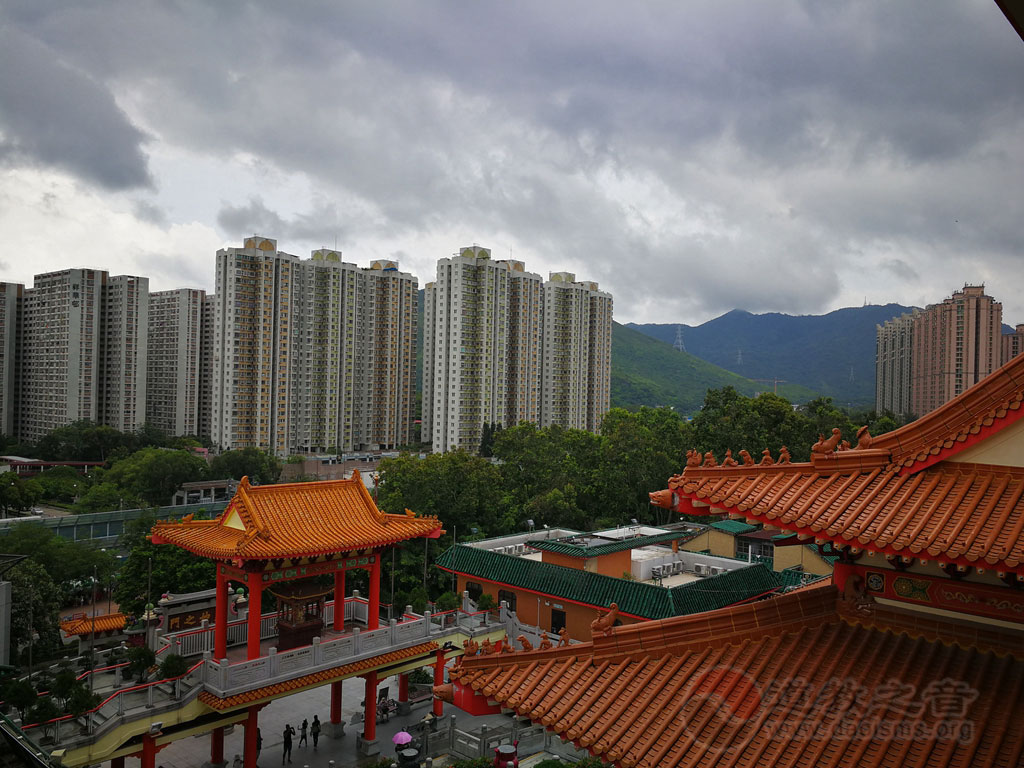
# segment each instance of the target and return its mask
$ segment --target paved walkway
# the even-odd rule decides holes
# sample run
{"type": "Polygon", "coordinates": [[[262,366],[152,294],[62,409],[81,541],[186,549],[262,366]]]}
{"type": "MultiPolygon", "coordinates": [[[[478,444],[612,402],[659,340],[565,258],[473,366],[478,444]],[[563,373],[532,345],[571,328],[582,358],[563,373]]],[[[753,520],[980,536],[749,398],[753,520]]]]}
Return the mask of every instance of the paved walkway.
{"type": "MultiPolygon", "coordinates": [[[[362,712],[363,683],[360,677],[344,681],[342,706],[345,735],[337,740],[327,736],[330,710],[328,685],[273,701],[260,711],[260,728],[263,738],[263,746],[259,762],[260,768],[274,768],[281,765],[283,731],[286,723],[297,729],[304,718],[310,721],[317,714],[325,727],[317,751],[313,752],[311,740],[308,747],[298,747],[298,735],[293,738],[292,765],[296,768],[330,768],[329,761],[334,761],[335,768],[355,768],[395,754],[392,738],[399,730],[419,722],[430,710],[429,701],[414,706],[410,714],[405,716],[393,715],[388,722],[377,724],[377,737],[381,754],[372,758],[361,758],[356,751],[356,735],[362,731],[362,723],[351,724],[352,715],[362,712]]],[[[201,768],[210,758],[210,739],[209,734],[177,740],[158,753],[156,763],[163,768],[201,768]]],[[[458,726],[466,730],[478,729],[482,725],[496,727],[509,724],[510,718],[503,715],[476,717],[464,713],[450,705],[445,705],[445,716],[456,715],[458,726]]],[[[226,734],[224,752],[229,768],[235,755],[243,753],[244,728],[239,724],[226,734]]],[[[381,686],[389,685],[391,698],[397,698],[397,676],[382,681],[381,686]]],[[[129,758],[125,768],[133,768],[139,764],[129,758]]],[[[102,764],[106,768],[110,765],[109,761],[102,764]]]]}

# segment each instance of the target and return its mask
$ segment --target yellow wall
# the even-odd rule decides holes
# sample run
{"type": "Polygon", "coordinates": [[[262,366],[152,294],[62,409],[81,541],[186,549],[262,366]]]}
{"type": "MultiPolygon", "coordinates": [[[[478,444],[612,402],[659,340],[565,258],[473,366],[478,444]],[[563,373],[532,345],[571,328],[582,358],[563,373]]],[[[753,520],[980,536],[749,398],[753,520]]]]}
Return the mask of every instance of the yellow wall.
{"type": "MultiPolygon", "coordinates": [[[[516,614],[520,622],[527,625],[538,626],[545,630],[550,630],[552,610],[562,610],[566,615],[566,627],[571,638],[580,641],[588,641],[592,639],[590,624],[600,614],[596,607],[585,606],[565,601],[555,597],[539,595],[534,593],[497,584],[475,577],[468,578],[459,573],[458,578],[459,593],[465,590],[467,581],[472,581],[481,585],[484,592],[490,594],[497,604],[499,589],[516,593],[516,614]]],[[[620,616],[621,624],[639,623],[637,619],[620,616]]],[[[557,637],[552,636],[552,641],[557,641],[557,637]]]]}
{"type": "Polygon", "coordinates": [[[697,552],[708,551],[710,555],[733,558],[736,554],[736,543],[733,535],[709,527],[706,532],[691,540],[680,544],[680,548],[686,551],[697,552]]]}
{"type": "Polygon", "coordinates": [[[951,462],[966,462],[1020,467],[1024,465],[1024,420],[1020,420],[947,460],[951,462]]]}
{"type": "Polygon", "coordinates": [[[803,545],[790,545],[792,546],[775,547],[773,569],[778,572],[791,567],[802,566],[803,572],[826,576],[832,574],[833,570],[832,566],[822,558],[818,553],[803,545]]]}

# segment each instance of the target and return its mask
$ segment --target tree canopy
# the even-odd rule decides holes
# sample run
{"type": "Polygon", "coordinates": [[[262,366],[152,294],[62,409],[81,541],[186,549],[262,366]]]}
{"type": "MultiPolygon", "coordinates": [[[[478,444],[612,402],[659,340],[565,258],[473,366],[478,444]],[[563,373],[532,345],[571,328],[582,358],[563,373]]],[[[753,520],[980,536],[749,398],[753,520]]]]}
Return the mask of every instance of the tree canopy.
{"type": "Polygon", "coordinates": [[[254,484],[272,484],[277,482],[282,469],[282,463],[277,457],[253,447],[241,449],[225,451],[212,459],[209,467],[209,477],[216,479],[232,478],[239,481],[247,475],[254,484]]]}

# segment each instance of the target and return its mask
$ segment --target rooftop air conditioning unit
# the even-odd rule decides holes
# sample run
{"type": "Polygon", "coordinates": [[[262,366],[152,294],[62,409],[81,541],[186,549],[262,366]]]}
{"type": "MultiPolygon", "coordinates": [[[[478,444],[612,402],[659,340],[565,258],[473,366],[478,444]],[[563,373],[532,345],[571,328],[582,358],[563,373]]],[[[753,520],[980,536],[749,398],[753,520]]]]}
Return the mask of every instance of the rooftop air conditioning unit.
{"type": "Polygon", "coordinates": [[[723,572],[723,568],[713,566],[709,566],[708,569],[709,574],[713,576],[717,576],[723,572]]]}
{"type": "Polygon", "coordinates": [[[695,573],[698,575],[704,575],[706,572],[706,566],[700,563],[696,563],[693,568],[695,573]]]}

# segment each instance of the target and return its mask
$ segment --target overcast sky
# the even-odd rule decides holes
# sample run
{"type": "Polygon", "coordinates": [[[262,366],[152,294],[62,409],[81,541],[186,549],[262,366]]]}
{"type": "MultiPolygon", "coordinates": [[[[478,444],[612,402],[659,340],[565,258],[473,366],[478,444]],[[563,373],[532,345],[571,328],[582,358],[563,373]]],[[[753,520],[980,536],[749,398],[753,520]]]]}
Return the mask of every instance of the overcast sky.
{"type": "Polygon", "coordinates": [[[348,262],[394,257],[423,284],[433,278],[436,260],[474,242],[524,261],[531,272],[571,271],[613,293],[617,321],[699,323],[731,309],[814,314],[864,302],[922,304],[940,300],[966,282],[985,282],[1011,324],[1024,320],[1024,45],[992,0],[744,1],[497,1],[193,2],[0,0],[0,279],[30,283],[35,273],[76,265],[151,277],[151,290],[190,286],[213,290],[214,251],[253,232],[277,238],[280,249],[306,257],[314,247],[338,245],[348,262]]]}

